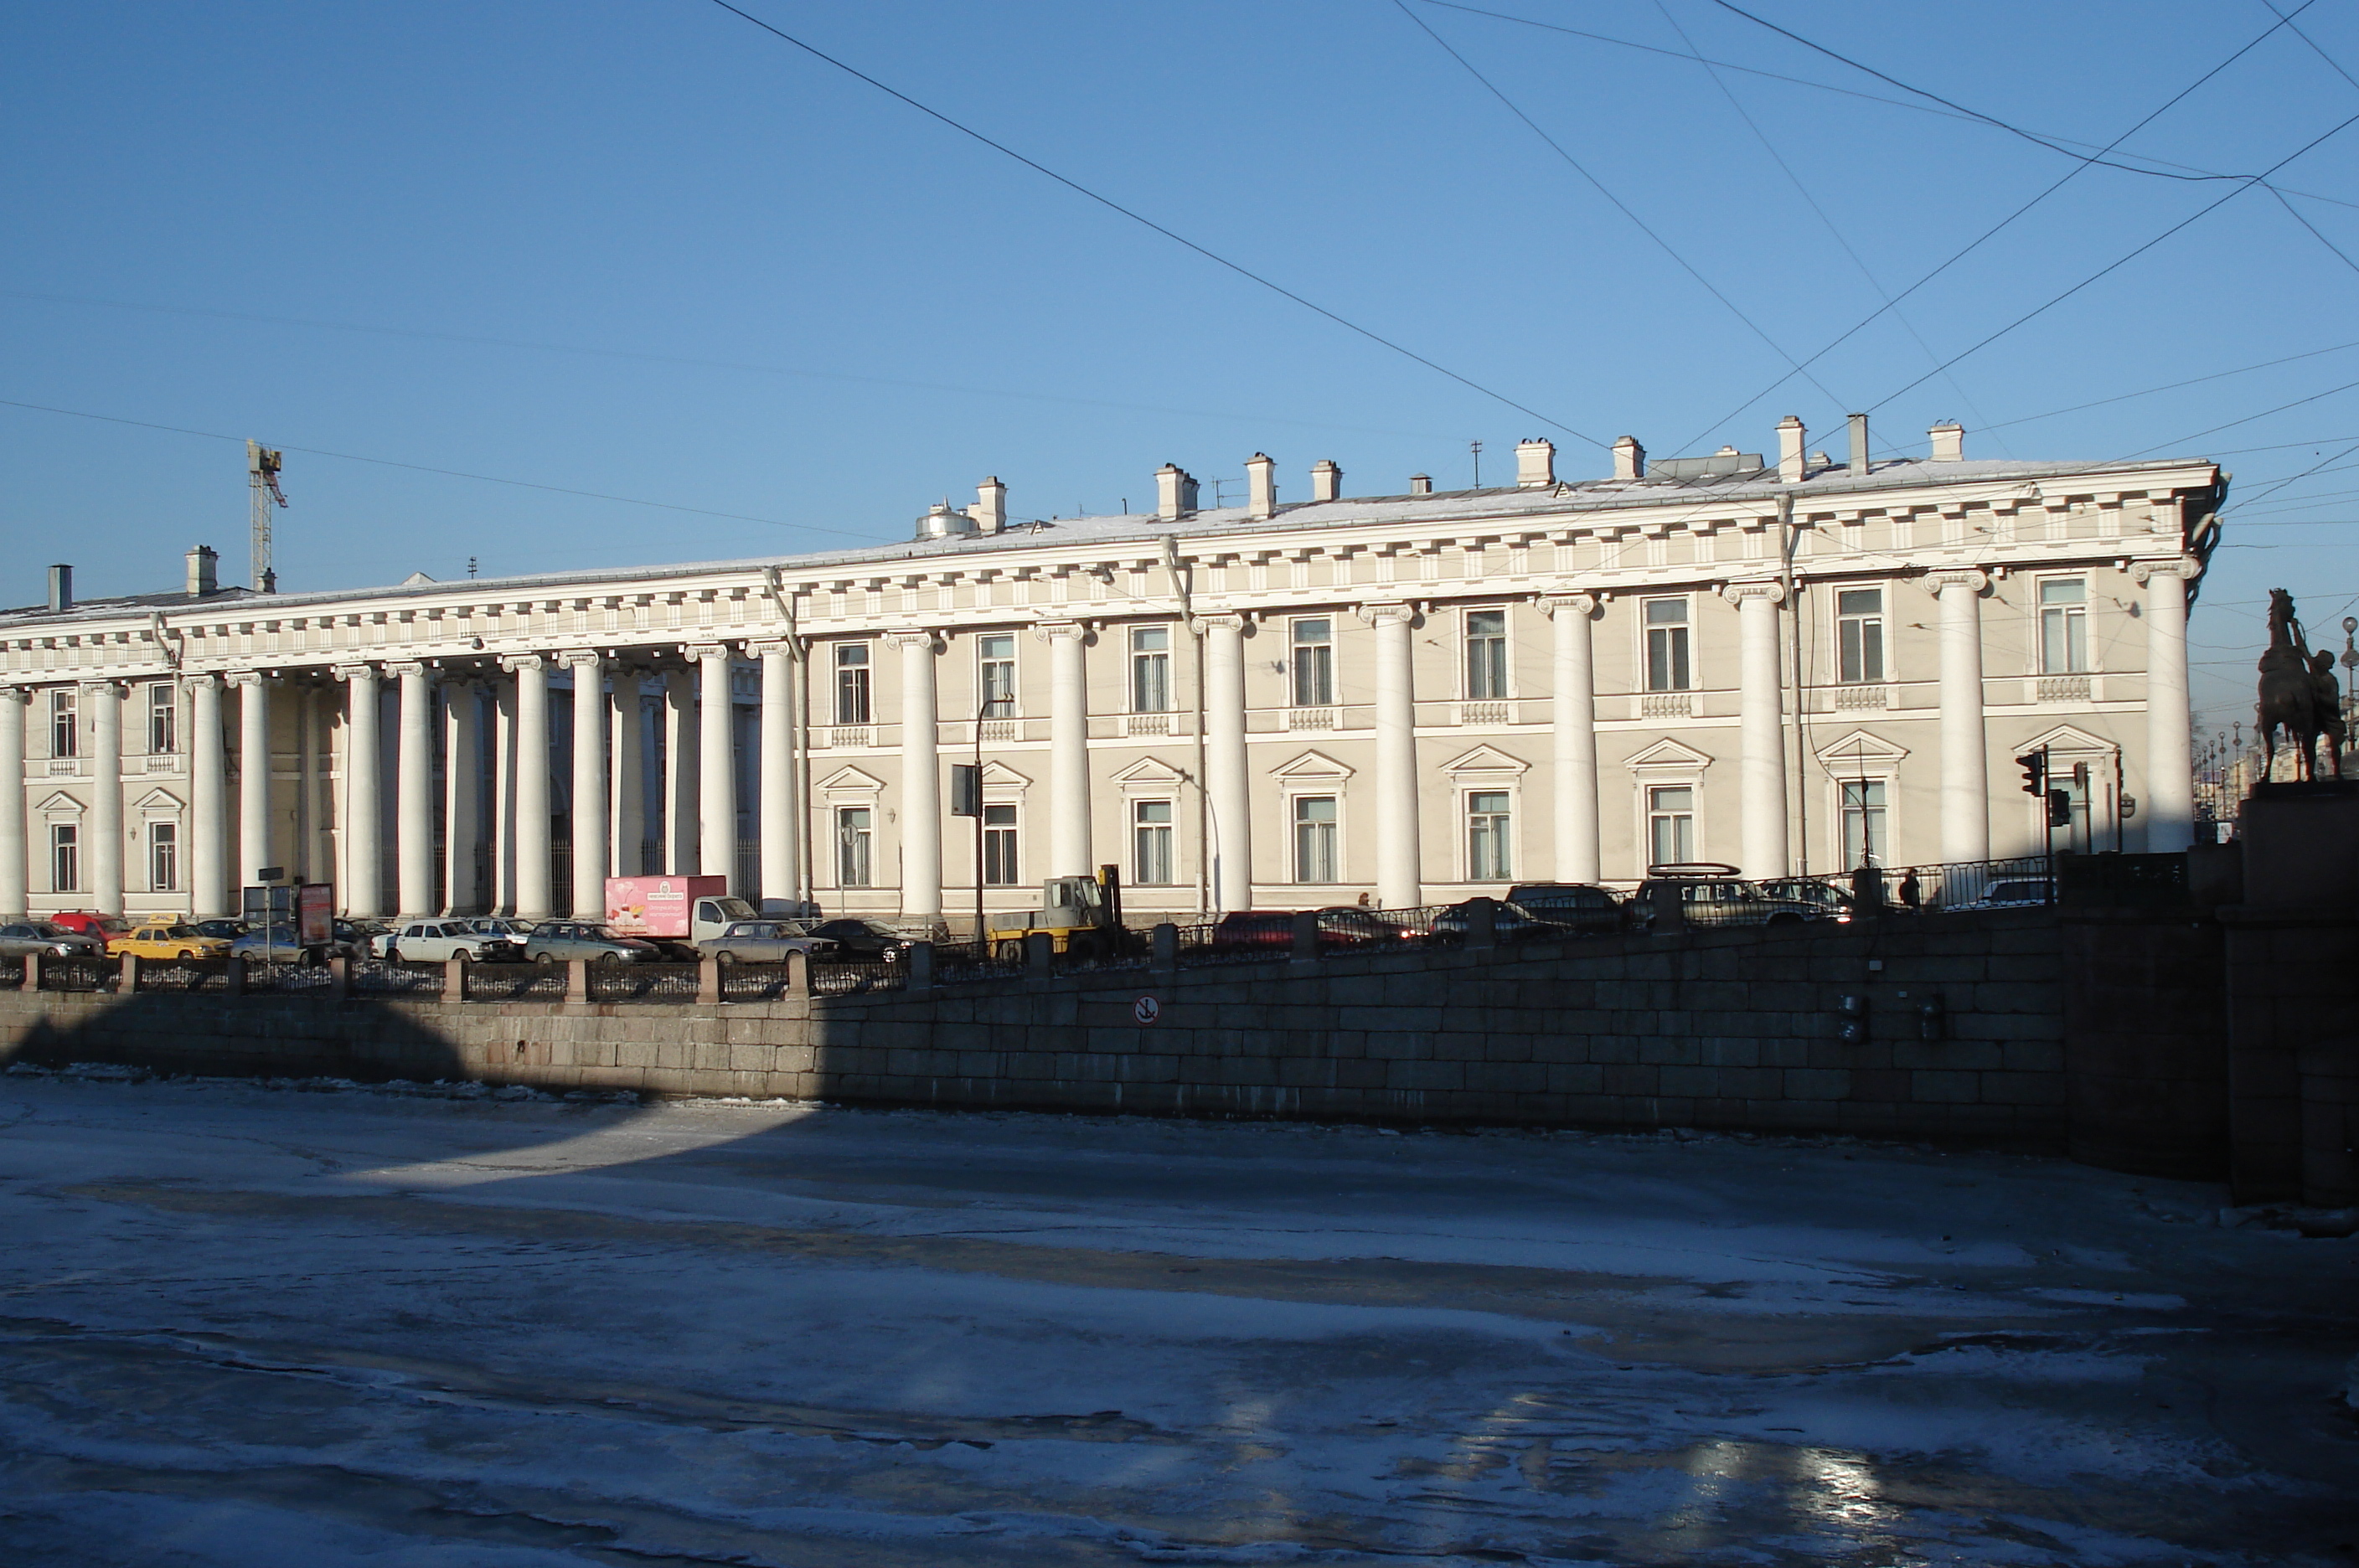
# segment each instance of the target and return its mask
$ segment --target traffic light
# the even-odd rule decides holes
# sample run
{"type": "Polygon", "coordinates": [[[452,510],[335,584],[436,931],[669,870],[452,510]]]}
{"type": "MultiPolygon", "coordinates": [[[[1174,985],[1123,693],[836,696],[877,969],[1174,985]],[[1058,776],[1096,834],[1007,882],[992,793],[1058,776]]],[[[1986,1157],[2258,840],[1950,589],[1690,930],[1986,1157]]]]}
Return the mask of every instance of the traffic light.
{"type": "Polygon", "coordinates": [[[2046,791],[2049,825],[2052,827],[2070,827],[2073,820],[2073,796],[2070,790],[2060,789],[2046,791]]]}
{"type": "Polygon", "coordinates": [[[2041,797],[2047,792],[2046,786],[2047,756],[2044,750],[2019,755],[2015,759],[2024,772],[2023,792],[2035,797],[2041,797]]]}

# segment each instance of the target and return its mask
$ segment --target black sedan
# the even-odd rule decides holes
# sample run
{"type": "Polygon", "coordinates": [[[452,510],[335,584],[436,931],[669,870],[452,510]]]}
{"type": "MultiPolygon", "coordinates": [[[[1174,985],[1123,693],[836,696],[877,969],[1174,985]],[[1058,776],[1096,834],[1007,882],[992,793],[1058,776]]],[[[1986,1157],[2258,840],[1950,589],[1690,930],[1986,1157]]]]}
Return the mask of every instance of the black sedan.
{"type": "Polygon", "coordinates": [[[810,926],[808,935],[834,941],[837,950],[831,957],[839,962],[897,964],[904,963],[914,942],[877,921],[853,918],[842,918],[810,926]]]}

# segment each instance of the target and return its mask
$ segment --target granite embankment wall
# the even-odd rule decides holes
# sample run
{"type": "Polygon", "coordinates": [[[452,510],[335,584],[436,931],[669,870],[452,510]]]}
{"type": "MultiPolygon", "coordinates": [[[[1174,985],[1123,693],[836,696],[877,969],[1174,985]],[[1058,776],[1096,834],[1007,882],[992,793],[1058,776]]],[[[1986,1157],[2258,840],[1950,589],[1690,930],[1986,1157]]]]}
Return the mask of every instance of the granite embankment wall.
{"type": "Polygon", "coordinates": [[[2023,910],[1779,930],[1739,929],[1511,946],[1031,976],[913,991],[719,1004],[450,1002],[403,997],[0,992],[0,1053],[35,1062],[116,1062],[171,1072],[472,1079],[549,1089],[630,1089],[651,1094],[737,1094],[951,1106],[1450,1122],[1717,1127],[1965,1138],[2061,1149],[2067,1094],[2060,931],[2052,910],[2023,910]]]}

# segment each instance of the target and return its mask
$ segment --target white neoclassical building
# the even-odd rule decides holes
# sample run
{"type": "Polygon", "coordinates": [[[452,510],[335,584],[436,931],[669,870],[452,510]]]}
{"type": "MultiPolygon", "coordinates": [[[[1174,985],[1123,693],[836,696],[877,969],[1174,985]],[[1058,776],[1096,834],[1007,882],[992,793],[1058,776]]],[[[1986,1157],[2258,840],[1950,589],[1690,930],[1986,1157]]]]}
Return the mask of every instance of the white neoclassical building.
{"type": "Polygon", "coordinates": [[[1200,509],[1195,482],[1167,464],[1149,514],[1011,522],[996,479],[970,508],[935,507],[910,542],[783,558],[291,594],[219,588],[201,548],[180,591],[79,604],[55,571],[48,605],[0,614],[0,776],[21,785],[0,826],[0,911],[224,911],[262,877],[333,881],[342,908],[365,916],[479,910],[596,914],[608,874],[722,872],[747,897],[918,920],[1032,904],[1041,877],[1118,864],[1137,912],[1442,902],[1525,880],[1632,881],[1653,861],[1726,861],[1755,876],[1997,858],[2038,850],[2047,831],[2012,759],[2040,746],[2074,806],[2065,842],[2089,850],[2181,848],[2190,835],[2186,614],[2213,539],[2226,476],[2201,459],[2091,463],[1968,461],[1957,426],[1935,427],[1930,461],[1830,464],[1789,418],[1770,460],[1734,452],[1655,465],[1625,437],[1608,478],[1560,479],[1549,442],[1523,443],[1514,486],[1346,498],[1332,463],[1311,468],[1306,500],[1282,499],[1271,459],[1251,459],[1245,505],[1200,509]],[[983,816],[951,816],[951,768],[981,763],[983,816]]]}

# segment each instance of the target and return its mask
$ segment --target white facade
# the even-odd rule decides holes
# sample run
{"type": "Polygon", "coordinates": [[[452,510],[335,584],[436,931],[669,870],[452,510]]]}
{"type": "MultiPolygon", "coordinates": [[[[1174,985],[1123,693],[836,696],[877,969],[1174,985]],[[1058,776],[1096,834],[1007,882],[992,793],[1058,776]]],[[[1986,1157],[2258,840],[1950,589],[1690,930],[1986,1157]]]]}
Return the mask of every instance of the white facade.
{"type": "MultiPolygon", "coordinates": [[[[1167,468],[1158,513],[1004,527],[996,480],[969,514],[936,509],[915,543],[813,556],[306,594],[169,594],[0,614],[0,779],[22,779],[19,807],[0,816],[0,909],[226,912],[260,872],[334,882],[352,913],[596,913],[607,873],[718,871],[746,895],[919,920],[972,913],[980,857],[992,909],[1028,908],[1043,877],[1120,865],[1134,912],[1441,902],[1527,880],[1633,881],[1656,859],[1730,861],[1754,877],[2002,857],[2039,849],[2044,829],[2011,759],[2042,744],[2076,800],[2076,847],[2181,848],[2191,819],[2185,621],[2224,485],[2210,462],[1968,463],[1938,428],[1934,461],[1813,468],[1789,425],[1777,466],[1730,452],[1648,473],[1630,442],[1612,480],[1557,482],[1547,442],[1525,443],[1516,488],[1281,504],[1263,458],[1246,506],[1196,511],[1192,480],[1167,468]],[[985,820],[948,816],[947,769],[981,746],[985,820]]],[[[1311,493],[1336,495],[1341,474],[1320,464],[1311,493]]]]}

